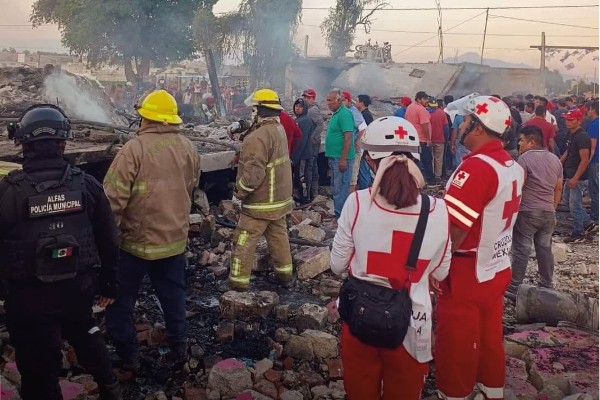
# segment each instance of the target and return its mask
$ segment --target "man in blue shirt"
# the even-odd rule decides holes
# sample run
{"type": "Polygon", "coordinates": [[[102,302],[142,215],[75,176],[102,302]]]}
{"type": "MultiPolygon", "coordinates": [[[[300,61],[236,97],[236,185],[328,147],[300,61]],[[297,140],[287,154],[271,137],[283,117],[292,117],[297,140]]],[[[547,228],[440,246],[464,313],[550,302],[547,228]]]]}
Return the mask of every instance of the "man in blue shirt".
{"type": "Polygon", "coordinates": [[[412,102],[410,98],[405,96],[400,99],[399,103],[400,107],[397,108],[394,113],[394,116],[398,117],[403,118],[405,117],[406,109],[412,102]]]}
{"type": "Polygon", "coordinates": [[[598,181],[599,177],[599,159],[598,148],[599,126],[599,104],[597,100],[587,105],[587,116],[591,122],[588,126],[587,133],[591,140],[592,144],[590,162],[588,172],[588,188],[591,201],[591,211],[590,216],[593,222],[586,228],[586,233],[594,232],[598,230],[599,207],[598,197],[599,195],[599,185],[598,181]]]}

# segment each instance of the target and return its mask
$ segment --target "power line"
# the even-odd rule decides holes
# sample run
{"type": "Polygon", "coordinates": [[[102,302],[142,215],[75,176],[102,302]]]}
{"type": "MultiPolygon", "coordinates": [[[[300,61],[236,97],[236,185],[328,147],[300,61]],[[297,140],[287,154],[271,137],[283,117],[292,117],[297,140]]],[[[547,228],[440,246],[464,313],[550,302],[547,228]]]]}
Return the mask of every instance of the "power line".
{"type": "MultiPolygon", "coordinates": [[[[596,4],[591,5],[559,5],[537,6],[515,6],[493,7],[488,8],[491,10],[500,10],[539,9],[558,8],[562,9],[565,8],[595,8],[600,6],[596,4]]],[[[438,8],[391,8],[377,9],[383,11],[438,11],[438,8]]],[[[463,10],[485,10],[489,7],[442,7],[442,11],[463,10]]],[[[303,10],[328,10],[331,8],[323,7],[302,7],[303,10]]],[[[369,11],[374,10],[374,8],[366,8],[363,10],[369,11]]]]}
{"type": "Polygon", "coordinates": [[[575,25],[559,23],[543,21],[527,19],[512,17],[494,15],[490,15],[490,17],[508,19],[528,22],[539,23],[551,25],[556,25],[561,26],[578,28],[587,29],[592,29],[596,30],[600,29],[596,27],[592,27],[575,25]]]}
{"type": "MultiPolygon", "coordinates": [[[[400,33],[423,34],[433,34],[437,32],[431,31],[414,31],[404,30],[382,29],[370,29],[370,31],[385,32],[400,33]]],[[[539,38],[539,34],[517,34],[487,33],[487,36],[515,37],[534,37],[539,38]]],[[[598,38],[598,35],[546,35],[553,37],[578,38],[598,38]]],[[[453,32],[448,33],[444,33],[447,35],[464,36],[482,36],[484,33],[453,32]]],[[[320,25],[309,24],[305,24],[301,23],[300,26],[316,27],[320,27],[320,25]]]]}
{"type": "MultiPolygon", "coordinates": [[[[464,21],[449,28],[442,33],[444,33],[455,28],[464,24],[486,13],[486,11],[483,12],[478,14],[464,21]]],[[[422,44],[434,38],[438,37],[437,33],[436,35],[435,35],[416,44],[412,46],[398,52],[393,55],[397,55],[409,50],[422,44]]]]}

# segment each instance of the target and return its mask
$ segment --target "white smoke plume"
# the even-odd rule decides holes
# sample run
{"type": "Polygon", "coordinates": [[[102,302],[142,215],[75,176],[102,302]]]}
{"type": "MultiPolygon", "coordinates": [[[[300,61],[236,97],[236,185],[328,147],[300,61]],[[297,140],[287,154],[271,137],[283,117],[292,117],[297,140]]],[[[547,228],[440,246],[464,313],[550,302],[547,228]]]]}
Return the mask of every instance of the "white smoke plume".
{"type": "Polygon", "coordinates": [[[96,99],[94,95],[88,91],[84,85],[80,85],[74,76],[59,72],[47,76],[44,81],[45,94],[49,102],[55,104],[57,99],[60,107],[64,109],[68,116],[72,119],[77,119],[105,123],[112,123],[109,114],[96,99]]]}

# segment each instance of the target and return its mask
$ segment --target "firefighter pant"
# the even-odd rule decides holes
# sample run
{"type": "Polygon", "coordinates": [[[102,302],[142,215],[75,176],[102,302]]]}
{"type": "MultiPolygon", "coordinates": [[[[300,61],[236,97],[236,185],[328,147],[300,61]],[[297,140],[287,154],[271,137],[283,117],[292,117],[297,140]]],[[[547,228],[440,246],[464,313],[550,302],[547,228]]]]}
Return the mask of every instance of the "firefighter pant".
{"type": "Polygon", "coordinates": [[[428,363],[420,363],[409,354],[403,345],[395,349],[387,349],[375,347],[364,343],[352,335],[347,324],[342,323],[341,351],[344,374],[344,386],[349,400],[417,400],[421,398],[421,393],[429,368],[428,363]]]}
{"type": "Polygon", "coordinates": [[[120,358],[126,363],[138,361],[138,344],[134,322],[134,309],[144,277],[148,275],[161,306],[165,323],[167,341],[172,350],[187,343],[185,258],[183,254],[156,260],[145,260],[121,250],[119,261],[119,295],[114,304],[107,308],[106,313],[107,332],[120,358]]]}
{"type": "Polygon", "coordinates": [[[234,247],[229,278],[230,285],[240,288],[248,288],[250,281],[250,277],[254,263],[256,245],[259,238],[264,235],[268,246],[269,252],[274,263],[275,274],[278,279],[284,282],[292,279],[292,274],[293,270],[288,235],[286,220],[285,216],[275,220],[256,219],[245,214],[241,214],[237,227],[234,233],[234,247]]]}
{"type": "Polygon", "coordinates": [[[47,284],[36,281],[27,283],[9,283],[8,294],[6,299],[7,325],[15,352],[17,367],[21,375],[21,395],[24,400],[63,400],[58,382],[63,356],[61,350],[65,338],[75,350],[78,361],[93,377],[100,386],[113,384],[116,380],[112,370],[108,352],[103,337],[92,316],[92,307],[96,290],[94,273],[87,272],[73,279],[47,284]]]}
{"type": "Polygon", "coordinates": [[[449,276],[440,285],[442,292],[437,302],[437,329],[435,345],[435,365],[436,383],[442,399],[466,399],[472,392],[475,385],[489,399],[502,399],[505,379],[505,355],[503,343],[503,328],[502,321],[504,292],[511,280],[511,272],[510,267],[497,273],[494,279],[479,284],[476,277],[475,258],[453,255],[449,276]]]}

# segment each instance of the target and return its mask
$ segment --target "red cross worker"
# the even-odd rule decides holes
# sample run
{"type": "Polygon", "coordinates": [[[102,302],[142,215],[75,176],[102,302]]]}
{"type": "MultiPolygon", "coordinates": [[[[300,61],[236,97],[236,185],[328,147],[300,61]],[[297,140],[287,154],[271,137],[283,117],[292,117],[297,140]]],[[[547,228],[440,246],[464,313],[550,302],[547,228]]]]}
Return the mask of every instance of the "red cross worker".
{"type": "Polygon", "coordinates": [[[505,358],[502,327],[503,295],[511,279],[509,251],[512,243],[512,232],[519,207],[524,179],[524,171],[504,149],[502,140],[507,130],[505,121],[510,119],[510,112],[505,103],[489,96],[471,95],[448,105],[447,110],[465,116],[459,128],[462,143],[471,151],[448,181],[444,197],[450,217],[453,254],[448,278],[439,284],[442,291],[437,303],[437,327],[435,357],[436,381],[440,398],[447,399],[465,399],[471,396],[474,388],[488,399],[502,399],[505,380],[505,358]],[[486,111],[482,112],[484,103],[486,111]]]}
{"type": "MultiPolygon", "coordinates": [[[[420,146],[415,128],[406,120],[396,117],[383,117],[374,121],[368,126],[361,143],[370,166],[376,174],[372,188],[356,191],[347,199],[340,216],[331,254],[331,268],[334,273],[341,274],[348,271],[351,276],[349,282],[356,280],[378,291],[408,293],[410,312],[406,319],[406,331],[398,337],[398,346],[391,348],[361,340],[352,330],[355,317],[343,318],[341,342],[345,389],[349,400],[381,399],[386,400],[419,399],[429,367],[428,363],[432,358],[432,308],[429,283],[430,276],[439,281],[446,277],[450,263],[449,218],[444,200],[428,197],[429,207],[424,209],[427,220],[421,245],[412,268],[406,266],[424,199],[419,191],[425,184],[423,176],[414,161],[418,159],[420,146]],[[395,134],[398,130],[406,132],[402,138],[395,134]]],[[[343,308],[344,295],[340,299],[340,312],[343,308]]],[[[372,315],[367,307],[365,314],[372,315]]]]}

